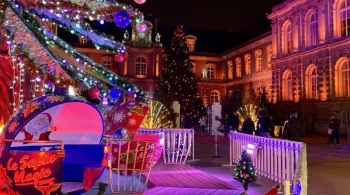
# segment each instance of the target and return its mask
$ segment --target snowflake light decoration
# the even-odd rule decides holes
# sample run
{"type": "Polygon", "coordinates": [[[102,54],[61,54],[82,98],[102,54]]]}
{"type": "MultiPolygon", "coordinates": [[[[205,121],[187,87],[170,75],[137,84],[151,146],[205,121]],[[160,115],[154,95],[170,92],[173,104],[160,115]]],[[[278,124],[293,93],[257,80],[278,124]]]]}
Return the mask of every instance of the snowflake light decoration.
{"type": "Polygon", "coordinates": [[[122,122],[122,121],[125,117],[124,113],[120,112],[118,112],[114,114],[112,119],[114,123],[118,123],[122,122]]]}
{"type": "Polygon", "coordinates": [[[130,126],[134,126],[136,123],[137,122],[136,119],[132,118],[129,120],[129,122],[130,126]]]}

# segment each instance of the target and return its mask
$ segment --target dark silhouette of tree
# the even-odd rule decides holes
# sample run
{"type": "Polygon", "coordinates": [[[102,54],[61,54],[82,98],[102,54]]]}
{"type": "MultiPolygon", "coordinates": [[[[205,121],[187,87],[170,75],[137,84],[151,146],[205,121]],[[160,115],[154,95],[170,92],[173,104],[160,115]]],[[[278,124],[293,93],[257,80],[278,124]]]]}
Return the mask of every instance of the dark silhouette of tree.
{"type": "Polygon", "coordinates": [[[241,85],[237,85],[236,87],[232,88],[232,92],[231,94],[226,96],[225,100],[223,101],[222,110],[222,116],[226,115],[224,114],[229,114],[230,116],[236,111],[243,105],[243,86],[241,85]]]}
{"type": "Polygon", "coordinates": [[[249,82],[249,83],[245,90],[244,89],[243,100],[243,104],[253,104],[257,105],[256,99],[257,101],[257,96],[254,89],[252,82],[249,82]]]}

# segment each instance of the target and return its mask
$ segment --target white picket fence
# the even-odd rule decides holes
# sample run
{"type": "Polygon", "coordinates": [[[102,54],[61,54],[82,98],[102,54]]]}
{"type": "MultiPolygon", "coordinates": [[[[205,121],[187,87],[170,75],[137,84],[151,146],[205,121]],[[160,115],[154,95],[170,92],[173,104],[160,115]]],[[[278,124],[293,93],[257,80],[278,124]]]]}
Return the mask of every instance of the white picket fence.
{"type": "Polygon", "coordinates": [[[156,134],[160,136],[160,143],[163,148],[163,158],[165,164],[185,164],[189,155],[194,161],[194,129],[150,129],[140,128],[137,133],[144,134],[152,134],[152,135],[156,134]]]}
{"type": "Polygon", "coordinates": [[[230,132],[230,165],[235,162],[237,162],[241,154],[243,148],[247,149],[251,153],[253,164],[255,167],[257,174],[277,182],[284,185],[284,194],[289,195],[292,186],[294,189],[294,194],[307,194],[307,177],[306,154],[306,143],[290,141],[244,134],[236,132],[230,132]]]}

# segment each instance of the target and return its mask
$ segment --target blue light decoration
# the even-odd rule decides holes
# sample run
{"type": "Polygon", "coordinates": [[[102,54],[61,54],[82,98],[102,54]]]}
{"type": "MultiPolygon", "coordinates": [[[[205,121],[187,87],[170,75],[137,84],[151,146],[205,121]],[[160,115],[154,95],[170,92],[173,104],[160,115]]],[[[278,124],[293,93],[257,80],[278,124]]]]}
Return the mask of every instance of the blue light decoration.
{"type": "Polygon", "coordinates": [[[294,194],[292,195],[300,195],[302,190],[302,186],[300,181],[298,180],[297,180],[295,185],[294,194]]]}
{"type": "Polygon", "coordinates": [[[121,97],[122,95],[121,94],[117,89],[113,88],[110,90],[110,97],[117,99],[121,97]]]}
{"type": "Polygon", "coordinates": [[[116,12],[114,16],[114,21],[117,26],[121,28],[125,28],[129,25],[131,21],[130,17],[128,13],[124,11],[118,11],[120,12],[116,12]]]}

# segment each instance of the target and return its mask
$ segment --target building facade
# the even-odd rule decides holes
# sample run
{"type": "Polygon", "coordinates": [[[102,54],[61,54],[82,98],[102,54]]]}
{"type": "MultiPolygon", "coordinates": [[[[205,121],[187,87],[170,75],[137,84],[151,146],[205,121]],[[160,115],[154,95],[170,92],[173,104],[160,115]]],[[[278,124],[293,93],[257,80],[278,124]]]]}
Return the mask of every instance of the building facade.
{"type": "MultiPolygon", "coordinates": [[[[238,85],[244,86],[243,90],[248,90],[252,86],[257,94],[264,87],[272,106],[269,111],[276,118],[276,124],[282,124],[288,117],[288,113],[293,110],[298,111],[300,117],[304,123],[306,131],[326,133],[330,114],[335,110],[339,111],[342,124],[341,133],[346,133],[349,121],[350,101],[350,66],[349,62],[350,52],[350,0],[288,0],[272,8],[272,12],[267,16],[271,21],[271,31],[251,40],[246,43],[221,54],[205,53],[196,52],[196,43],[197,39],[194,34],[186,36],[188,46],[191,54],[190,59],[194,66],[194,70],[203,101],[206,105],[210,106],[215,102],[223,102],[224,98],[228,96],[233,88],[238,85]]],[[[151,38],[153,25],[149,23],[147,31],[140,35],[136,30],[132,30],[131,37],[126,33],[124,37],[127,52],[125,61],[121,63],[115,62],[111,53],[84,48],[84,41],[80,40],[79,50],[85,53],[98,62],[152,92],[161,69],[165,57],[159,35],[151,38]]]]}
{"type": "Polygon", "coordinates": [[[306,130],[311,131],[326,132],[330,115],[336,110],[340,112],[340,116],[342,125],[341,133],[347,132],[347,125],[349,121],[348,113],[350,109],[350,68],[349,62],[350,52],[349,47],[350,41],[349,37],[350,29],[350,0],[288,0],[274,7],[271,14],[267,17],[271,20],[272,36],[272,46],[273,58],[271,63],[272,67],[272,96],[273,102],[290,110],[294,109],[300,112],[306,126],[306,130]]]}

